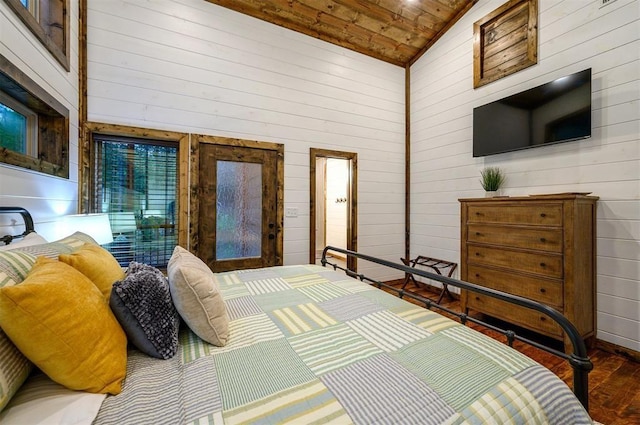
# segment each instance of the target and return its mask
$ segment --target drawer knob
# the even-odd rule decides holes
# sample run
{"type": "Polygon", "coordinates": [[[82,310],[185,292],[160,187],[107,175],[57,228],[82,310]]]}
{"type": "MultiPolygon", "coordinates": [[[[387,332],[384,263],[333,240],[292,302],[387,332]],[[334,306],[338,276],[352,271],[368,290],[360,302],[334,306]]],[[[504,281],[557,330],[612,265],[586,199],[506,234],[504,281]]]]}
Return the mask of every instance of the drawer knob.
{"type": "Polygon", "coordinates": [[[546,214],[545,213],[541,213],[540,215],[542,218],[546,217],[546,214]]]}
{"type": "Polygon", "coordinates": [[[546,239],[544,238],[540,238],[540,242],[545,243],[546,241],[546,239]]]}
{"type": "Polygon", "coordinates": [[[542,293],[546,293],[546,289],[545,288],[541,288],[540,291],[542,293]]]}
{"type": "Polygon", "coordinates": [[[476,301],[479,301],[480,299],[481,298],[477,296],[475,297],[476,301]]]}
{"type": "Polygon", "coordinates": [[[479,275],[481,274],[477,273],[476,272],[475,277],[479,278],[481,276],[479,275]]]}
{"type": "Polygon", "coordinates": [[[476,236],[480,236],[482,234],[480,232],[476,232],[475,234],[476,236]]]}
{"type": "Polygon", "coordinates": [[[541,315],[540,320],[544,322],[545,320],[546,322],[546,317],[542,316],[541,315]]]}
{"type": "Polygon", "coordinates": [[[477,216],[481,216],[484,215],[480,212],[476,212],[475,215],[477,216]]]}
{"type": "Polygon", "coordinates": [[[475,253],[476,256],[480,256],[480,253],[478,252],[475,253]]]}
{"type": "Polygon", "coordinates": [[[545,266],[546,268],[546,264],[543,262],[539,264],[541,265],[540,266],[544,268],[545,266]]]}

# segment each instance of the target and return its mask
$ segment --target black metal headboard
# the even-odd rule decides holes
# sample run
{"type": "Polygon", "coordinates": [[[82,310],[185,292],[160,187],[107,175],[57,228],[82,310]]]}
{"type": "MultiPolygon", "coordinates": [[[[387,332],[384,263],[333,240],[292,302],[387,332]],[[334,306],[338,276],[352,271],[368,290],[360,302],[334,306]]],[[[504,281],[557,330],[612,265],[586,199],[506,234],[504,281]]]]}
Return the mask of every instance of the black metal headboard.
{"type": "Polygon", "coordinates": [[[6,207],[0,206],[0,214],[20,214],[23,219],[25,227],[25,231],[18,235],[5,235],[0,238],[0,242],[4,242],[4,245],[9,245],[13,239],[21,238],[35,231],[34,226],[33,220],[30,213],[26,209],[19,207],[6,207]]]}

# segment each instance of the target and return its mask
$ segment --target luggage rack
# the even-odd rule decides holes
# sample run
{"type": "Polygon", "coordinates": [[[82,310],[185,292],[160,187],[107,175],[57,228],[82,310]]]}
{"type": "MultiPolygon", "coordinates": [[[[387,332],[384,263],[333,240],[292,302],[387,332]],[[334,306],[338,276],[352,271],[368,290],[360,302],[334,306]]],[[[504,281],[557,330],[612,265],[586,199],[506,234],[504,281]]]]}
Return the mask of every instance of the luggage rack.
{"type": "MultiPolygon", "coordinates": [[[[421,266],[429,268],[435,271],[439,275],[441,275],[448,270],[447,277],[451,277],[457,267],[457,263],[426,256],[419,255],[419,256],[413,259],[409,260],[401,257],[401,261],[407,266],[414,268],[417,266],[421,266]]],[[[446,294],[451,301],[453,297],[448,288],[447,283],[441,282],[442,286],[442,290],[436,303],[440,304],[445,294],[446,294]]],[[[418,283],[415,279],[412,273],[406,273],[404,282],[402,288],[403,291],[411,280],[417,288],[419,287],[418,283]]]]}

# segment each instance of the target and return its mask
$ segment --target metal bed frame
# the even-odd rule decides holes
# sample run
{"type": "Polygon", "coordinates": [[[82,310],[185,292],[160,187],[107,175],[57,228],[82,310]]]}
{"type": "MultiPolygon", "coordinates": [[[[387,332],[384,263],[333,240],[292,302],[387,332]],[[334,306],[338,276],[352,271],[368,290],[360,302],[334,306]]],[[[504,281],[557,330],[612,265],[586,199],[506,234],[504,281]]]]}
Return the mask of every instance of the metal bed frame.
{"type": "Polygon", "coordinates": [[[0,242],[4,242],[4,245],[9,245],[12,241],[14,239],[22,238],[31,233],[35,231],[32,217],[29,212],[25,209],[20,207],[6,207],[0,206],[0,214],[8,214],[13,213],[20,214],[24,220],[25,230],[23,233],[16,235],[5,235],[0,238],[0,242]]]}
{"type": "Polygon", "coordinates": [[[508,345],[512,347],[515,339],[557,356],[568,361],[573,369],[573,392],[588,412],[588,374],[593,368],[593,364],[587,354],[586,346],[577,329],[567,318],[553,308],[529,299],[480,286],[445,276],[433,273],[348,250],[327,246],[323,251],[321,262],[323,266],[332,266],[334,270],[343,270],[349,276],[396,293],[401,298],[408,297],[425,304],[426,308],[430,309],[434,307],[458,318],[463,325],[469,322],[481,325],[506,336],[508,345]],[[472,317],[465,313],[456,312],[429,299],[357,273],[327,260],[327,251],[333,251],[402,271],[407,274],[416,275],[458,288],[478,293],[517,305],[538,311],[548,316],[560,326],[567,336],[573,347],[573,351],[570,355],[565,353],[518,335],[513,330],[506,330],[472,317]]]}
{"type": "MultiPolygon", "coordinates": [[[[463,325],[469,322],[481,325],[506,336],[508,345],[512,346],[515,340],[523,342],[568,361],[573,369],[573,392],[588,412],[588,374],[593,368],[593,364],[587,354],[587,350],[584,342],[575,326],[565,317],[553,308],[529,299],[509,294],[427,271],[395,263],[356,252],[335,247],[327,246],[323,251],[321,263],[325,268],[328,264],[335,270],[341,270],[352,277],[396,293],[401,298],[406,296],[424,304],[427,309],[436,308],[458,318],[463,325]],[[573,351],[570,355],[565,353],[518,335],[513,330],[506,330],[472,317],[465,313],[457,312],[440,305],[432,300],[416,294],[368,277],[362,274],[354,272],[327,260],[327,251],[332,251],[395,269],[405,273],[419,276],[439,282],[443,284],[478,293],[517,305],[538,311],[548,316],[560,326],[572,344],[573,351]]],[[[20,214],[24,221],[25,231],[18,235],[7,235],[0,237],[0,241],[7,245],[14,239],[21,238],[34,231],[34,224],[30,214],[26,209],[18,207],[0,207],[0,214],[20,214]]]]}

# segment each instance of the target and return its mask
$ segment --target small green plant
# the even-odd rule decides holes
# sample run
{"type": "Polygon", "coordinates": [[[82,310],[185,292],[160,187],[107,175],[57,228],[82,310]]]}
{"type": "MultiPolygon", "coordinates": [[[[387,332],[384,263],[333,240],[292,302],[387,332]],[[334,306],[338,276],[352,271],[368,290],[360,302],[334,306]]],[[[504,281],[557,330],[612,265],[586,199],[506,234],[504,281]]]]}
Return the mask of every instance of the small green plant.
{"type": "Polygon", "coordinates": [[[488,192],[497,191],[501,187],[505,180],[505,176],[499,167],[487,167],[481,171],[481,183],[484,190],[488,192]]]}

